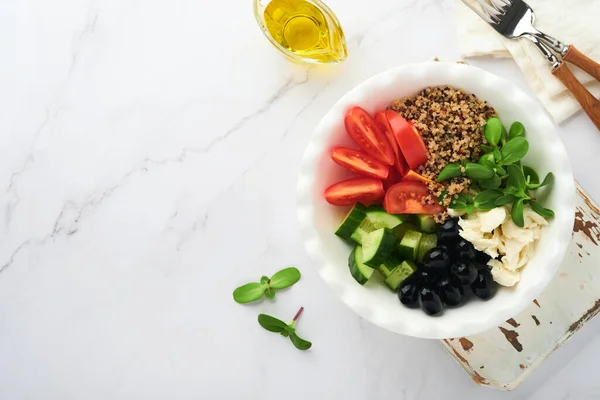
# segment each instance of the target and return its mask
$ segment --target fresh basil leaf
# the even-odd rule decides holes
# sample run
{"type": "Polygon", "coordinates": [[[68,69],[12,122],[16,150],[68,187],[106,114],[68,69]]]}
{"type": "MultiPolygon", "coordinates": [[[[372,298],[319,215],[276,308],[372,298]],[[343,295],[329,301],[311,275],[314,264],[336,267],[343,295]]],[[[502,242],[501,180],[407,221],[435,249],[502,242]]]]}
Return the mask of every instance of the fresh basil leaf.
{"type": "Polygon", "coordinates": [[[260,280],[261,285],[262,284],[266,284],[269,280],[270,279],[266,276],[262,276],[260,280]]]}
{"type": "Polygon", "coordinates": [[[467,204],[465,210],[467,214],[471,214],[474,213],[475,209],[474,205],[472,204],[467,204]]]}
{"type": "Polygon", "coordinates": [[[298,269],[294,267],[290,267],[281,270],[274,274],[270,279],[270,288],[276,290],[280,290],[291,286],[297,282],[302,277],[298,269]]]}
{"type": "Polygon", "coordinates": [[[456,177],[461,176],[462,173],[461,168],[459,164],[452,163],[447,165],[446,166],[440,173],[437,178],[437,182],[442,182],[449,179],[456,177]]]}
{"type": "Polygon", "coordinates": [[[494,175],[491,179],[483,180],[478,181],[479,186],[483,189],[498,189],[501,185],[501,179],[498,175],[494,175]]]}
{"type": "Polygon", "coordinates": [[[491,146],[485,145],[481,145],[482,150],[486,153],[492,153],[495,149],[496,148],[491,146]]]}
{"type": "Polygon", "coordinates": [[[555,216],[555,214],[552,210],[545,208],[535,201],[531,200],[529,203],[532,209],[538,214],[543,217],[547,219],[551,218],[555,216]]]}
{"type": "Polygon", "coordinates": [[[509,131],[508,138],[509,140],[519,136],[524,136],[525,134],[525,129],[522,123],[515,121],[511,126],[509,131]]]}
{"type": "Polygon", "coordinates": [[[491,154],[485,154],[481,156],[478,161],[478,164],[485,165],[493,168],[494,166],[495,168],[495,160],[493,155],[491,154]]]}
{"type": "Polygon", "coordinates": [[[524,227],[524,217],[523,210],[524,208],[523,199],[518,199],[513,205],[513,207],[511,213],[512,219],[515,224],[519,227],[524,227]]]}
{"type": "Polygon", "coordinates": [[[516,199],[517,198],[513,195],[509,194],[506,194],[498,198],[494,201],[494,205],[497,206],[502,206],[506,204],[513,203],[516,199]]]}
{"type": "Polygon", "coordinates": [[[465,167],[465,174],[470,178],[476,180],[483,180],[492,178],[495,174],[494,170],[491,167],[474,163],[467,163],[465,167]]]}
{"type": "Polygon", "coordinates": [[[296,334],[294,333],[295,334],[290,334],[290,338],[295,347],[300,350],[307,350],[311,348],[312,344],[312,343],[301,338],[296,334]]]}
{"type": "Polygon", "coordinates": [[[483,128],[485,138],[490,145],[496,146],[500,140],[502,135],[503,126],[501,122],[498,118],[491,118],[486,121],[486,123],[483,128]]]}
{"type": "Polygon", "coordinates": [[[501,161],[503,165],[513,164],[519,161],[527,154],[529,147],[529,143],[525,138],[521,137],[516,137],[511,139],[502,147],[501,151],[501,161]]]}
{"type": "Polygon", "coordinates": [[[529,183],[528,188],[533,190],[538,188],[552,184],[554,180],[554,176],[552,172],[548,173],[542,182],[538,184],[530,184],[529,183]]]}
{"type": "Polygon", "coordinates": [[[233,295],[234,300],[238,303],[243,304],[258,300],[263,297],[264,294],[267,287],[266,285],[261,283],[253,282],[254,283],[249,283],[239,287],[234,290],[233,295]]]}
{"type": "Polygon", "coordinates": [[[522,166],[522,168],[525,178],[525,180],[528,186],[531,184],[538,184],[539,182],[539,177],[535,170],[532,168],[528,166],[522,166]]]}
{"type": "Polygon", "coordinates": [[[288,325],[284,322],[280,320],[269,315],[263,314],[259,314],[258,319],[259,324],[265,329],[269,331],[278,333],[283,331],[288,325]]]}
{"type": "Polygon", "coordinates": [[[269,287],[265,290],[264,294],[267,299],[272,300],[275,298],[275,290],[270,287],[269,287]]]}
{"type": "Polygon", "coordinates": [[[518,190],[512,194],[517,194],[524,191],[526,188],[525,178],[522,169],[515,165],[508,165],[507,167],[508,177],[506,182],[507,188],[514,188],[518,190]]]}

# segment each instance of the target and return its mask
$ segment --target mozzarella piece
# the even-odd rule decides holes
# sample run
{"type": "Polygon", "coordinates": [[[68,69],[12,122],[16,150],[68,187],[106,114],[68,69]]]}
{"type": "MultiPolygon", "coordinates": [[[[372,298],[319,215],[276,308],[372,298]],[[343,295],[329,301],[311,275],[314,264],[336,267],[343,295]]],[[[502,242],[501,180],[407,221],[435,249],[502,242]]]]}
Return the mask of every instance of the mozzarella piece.
{"type": "Polygon", "coordinates": [[[490,260],[487,265],[493,264],[491,271],[494,281],[503,286],[511,287],[518,283],[520,279],[520,271],[511,271],[503,267],[501,262],[497,260],[490,260]]]}
{"type": "Polygon", "coordinates": [[[502,224],[505,220],[507,216],[506,208],[502,207],[497,207],[497,208],[484,212],[479,212],[478,215],[481,227],[480,230],[483,232],[491,232],[502,224]]]}

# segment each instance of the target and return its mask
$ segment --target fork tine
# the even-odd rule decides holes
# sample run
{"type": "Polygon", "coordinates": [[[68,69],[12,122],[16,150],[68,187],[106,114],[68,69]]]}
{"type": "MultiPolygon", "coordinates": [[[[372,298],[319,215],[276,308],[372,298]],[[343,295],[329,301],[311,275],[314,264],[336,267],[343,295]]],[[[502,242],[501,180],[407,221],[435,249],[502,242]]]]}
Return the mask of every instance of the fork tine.
{"type": "MultiPolygon", "coordinates": [[[[479,9],[475,8],[468,0],[462,0],[463,3],[467,6],[481,18],[485,21],[490,24],[494,23],[495,22],[491,19],[490,15],[482,13],[479,9]]],[[[480,4],[482,3],[478,0],[475,0],[480,4]]]]}

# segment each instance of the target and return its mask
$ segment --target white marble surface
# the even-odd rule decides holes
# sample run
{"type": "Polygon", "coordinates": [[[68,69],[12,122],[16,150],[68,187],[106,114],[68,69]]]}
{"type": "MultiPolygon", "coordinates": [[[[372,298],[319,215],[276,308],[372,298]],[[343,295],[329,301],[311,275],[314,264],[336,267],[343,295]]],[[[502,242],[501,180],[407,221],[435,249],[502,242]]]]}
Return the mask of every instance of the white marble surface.
{"type": "MultiPolygon", "coordinates": [[[[350,58],[340,67],[308,67],[291,64],[276,53],[262,36],[253,19],[250,0],[230,2],[187,0],[3,0],[0,4],[0,270],[0,399],[37,399],[329,399],[598,399],[600,392],[595,365],[600,346],[600,320],[593,321],[560,350],[517,391],[507,394],[475,386],[437,342],[396,336],[361,320],[337,300],[312,268],[300,240],[295,217],[295,178],[303,150],[318,119],[345,91],[371,75],[399,64],[439,57],[452,60],[458,56],[451,0],[385,0],[363,1],[330,0],[348,35],[350,58]],[[237,285],[293,263],[304,272],[301,282],[273,302],[241,307],[232,301],[231,292],[237,285]],[[260,329],[255,316],[264,310],[288,320],[302,304],[306,309],[298,328],[315,345],[309,353],[298,352],[284,339],[260,329]]],[[[577,178],[595,198],[600,198],[597,174],[600,135],[582,114],[559,127],[571,156],[577,178]]],[[[472,60],[474,64],[525,85],[519,71],[510,60],[472,60]]]]}

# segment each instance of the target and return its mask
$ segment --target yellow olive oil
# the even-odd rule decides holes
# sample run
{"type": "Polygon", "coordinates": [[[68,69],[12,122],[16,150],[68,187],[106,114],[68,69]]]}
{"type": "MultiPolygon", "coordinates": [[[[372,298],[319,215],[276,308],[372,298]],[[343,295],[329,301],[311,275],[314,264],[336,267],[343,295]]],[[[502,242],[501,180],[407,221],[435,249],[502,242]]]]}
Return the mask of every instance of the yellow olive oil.
{"type": "Polygon", "coordinates": [[[344,34],[338,20],[328,7],[318,0],[272,0],[262,7],[256,5],[262,0],[255,0],[255,14],[265,33],[272,43],[292,60],[317,63],[336,63],[345,60],[347,56],[347,52],[344,34]]]}

